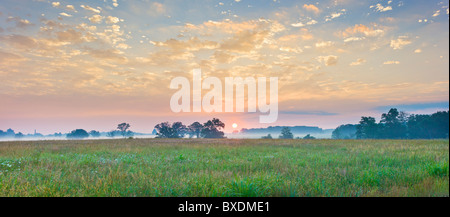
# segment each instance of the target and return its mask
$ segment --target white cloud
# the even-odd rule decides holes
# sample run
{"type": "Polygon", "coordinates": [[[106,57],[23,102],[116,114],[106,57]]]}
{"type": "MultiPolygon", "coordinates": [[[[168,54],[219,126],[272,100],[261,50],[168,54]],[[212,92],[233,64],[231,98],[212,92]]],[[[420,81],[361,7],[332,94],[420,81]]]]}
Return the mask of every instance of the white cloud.
{"type": "Polygon", "coordinates": [[[407,39],[409,38],[405,36],[400,36],[399,38],[395,40],[391,40],[390,47],[394,49],[395,50],[397,50],[404,49],[402,48],[412,43],[411,40],[407,39]]]}
{"type": "Polygon", "coordinates": [[[64,12],[60,13],[59,14],[59,15],[67,17],[71,17],[73,16],[64,12]]]}
{"type": "Polygon", "coordinates": [[[109,16],[105,18],[106,23],[109,24],[115,24],[121,21],[120,20],[120,19],[116,17],[110,16],[109,16]]]}
{"type": "Polygon", "coordinates": [[[382,64],[387,65],[397,65],[401,63],[398,61],[387,61],[382,64]]]}
{"type": "Polygon", "coordinates": [[[52,6],[55,7],[59,7],[60,6],[60,2],[52,2],[52,6]]]}
{"type": "Polygon", "coordinates": [[[93,8],[87,5],[81,5],[80,7],[84,8],[86,10],[96,13],[100,13],[101,12],[100,9],[93,8]]]}
{"type": "Polygon", "coordinates": [[[356,66],[361,65],[367,62],[365,59],[360,58],[358,59],[354,62],[350,63],[350,66],[356,66]]]}
{"type": "Polygon", "coordinates": [[[316,14],[320,13],[320,11],[315,5],[311,4],[310,5],[304,4],[303,7],[305,9],[308,11],[313,12],[316,14]]]}
{"type": "Polygon", "coordinates": [[[337,65],[338,59],[338,57],[333,55],[328,55],[330,56],[319,56],[317,59],[319,62],[325,64],[327,66],[332,66],[337,65]]]}
{"type": "Polygon", "coordinates": [[[93,23],[101,23],[104,17],[103,17],[99,15],[93,15],[93,16],[89,18],[89,22],[90,21],[93,23]]]}
{"type": "Polygon", "coordinates": [[[378,5],[373,5],[369,7],[371,8],[375,8],[377,12],[384,12],[389,11],[394,9],[390,6],[386,6],[386,7],[380,4],[376,4],[378,5]]]}
{"type": "Polygon", "coordinates": [[[318,23],[316,20],[312,20],[306,23],[308,25],[314,25],[318,23]]]}
{"type": "Polygon", "coordinates": [[[315,44],[316,48],[319,48],[330,47],[334,45],[334,42],[330,41],[321,41],[323,42],[319,42],[315,44]]]}
{"type": "Polygon", "coordinates": [[[347,42],[345,43],[349,42],[360,41],[366,39],[363,37],[350,37],[343,40],[345,41],[343,42],[347,42]]]}
{"type": "Polygon", "coordinates": [[[436,17],[440,15],[440,10],[438,10],[431,16],[436,17]]]}
{"type": "Polygon", "coordinates": [[[296,27],[303,27],[306,25],[301,22],[300,22],[298,23],[291,24],[291,26],[296,27]]]}

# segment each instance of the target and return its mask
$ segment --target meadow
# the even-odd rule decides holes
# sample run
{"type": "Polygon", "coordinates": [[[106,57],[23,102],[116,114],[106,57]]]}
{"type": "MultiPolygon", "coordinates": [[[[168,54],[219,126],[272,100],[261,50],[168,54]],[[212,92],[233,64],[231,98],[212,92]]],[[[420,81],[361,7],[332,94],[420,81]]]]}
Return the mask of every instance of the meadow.
{"type": "Polygon", "coordinates": [[[123,139],[119,140],[50,141],[32,141],[0,142],[0,197],[67,197],[181,197],[322,197],[410,197],[449,196],[449,140],[234,140],[182,139],[178,140],[162,139],[123,139]]]}

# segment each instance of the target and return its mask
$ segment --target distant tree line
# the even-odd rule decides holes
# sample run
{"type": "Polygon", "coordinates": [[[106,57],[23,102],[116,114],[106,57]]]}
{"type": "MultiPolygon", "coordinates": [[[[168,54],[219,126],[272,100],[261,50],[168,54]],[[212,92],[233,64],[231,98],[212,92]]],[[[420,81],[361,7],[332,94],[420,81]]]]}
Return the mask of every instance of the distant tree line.
{"type": "MultiPolygon", "coordinates": [[[[294,134],[291,132],[291,128],[289,127],[282,127],[281,130],[281,136],[280,134],[279,139],[294,139],[294,138],[294,134]]],[[[302,138],[298,137],[295,138],[296,139],[307,139],[311,140],[312,139],[317,139],[309,134],[302,138]]],[[[272,135],[270,134],[266,135],[268,136],[263,136],[262,139],[273,139],[272,135]]]]}
{"type": "Polygon", "coordinates": [[[223,130],[225,129],[225,124],[218,119],[214,118],[213,120],[210,120],[203,124],[199,123],[200,122],[195,122],[188,126],[185,125],[181,122],[175,122],[171,124],[168,122],[164,122],[157,125],[155,127],[157,138],[183,138],[187,136],[190,138],[196,137],[197,138],[224,138],[224,134],[223,130]]]}
{"type": "Polygon", "coordinates": [[[430,115],[416,114],[409,115],[404,112],[399,112],[397,108],[393,108],[387,113],[382,114],[380,121],[377,123],[375,117],[361,117],[359,124],[353,125],[349,124],[340,126],[333,131],[332,136],[333,139],[444,139],[449,138],[449,111],[441,111],[430,115]]]}
{"type": "MultiPolygon", "coordinates": [[[[83,129],[76,129],[66,135],[67,139],[85,139],[90,137],[95,138],[101,137],[101,133],[99,131],[93,130],[89,132],[83,129]]],[[[127,123],[122,123],[117,126],[116,130],[111,131],[106,133],[106,136],[111,138],[119,136],[126,137],[130,137],[134,136],[134,133],[128,129],[132,126],[131,125],[127,123]]]]}
{"type": "MultiPolygon", "coordinates": [[[[21,139],[25,137],[44,137],[44,135],[37,133],[32,134],[28,134],[26,135],[21,132],[16,133],[13,129],[7,129],[6,131],[0,130],[0,138],[17,139],[21,139]]],[[[55,135],[57,135],[56,133],[55,135]]]]}

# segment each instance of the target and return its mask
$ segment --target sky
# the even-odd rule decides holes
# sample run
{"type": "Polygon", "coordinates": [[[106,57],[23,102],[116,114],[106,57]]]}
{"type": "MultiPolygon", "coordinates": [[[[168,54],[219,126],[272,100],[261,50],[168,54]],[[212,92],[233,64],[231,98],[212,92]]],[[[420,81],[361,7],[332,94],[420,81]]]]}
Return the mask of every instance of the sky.
{"type": "Polygon", "coordinates": [[[228,133],[232,124],[237,123],[240,128],[256,128],[268,126],[294,126],[301,125],[334,128],[342,124],[357,123],[363,115],[377,117],[394,106],[410,113],[431,113],[449,108],[449,2],[430,0],[399,1],[395,0],[371,1],[345,0],[307,1],[285,0],[153,0],[92,0],[88,1],[2,0],[0,5],[0,129],[5,130],[9,128],[25,133],[39,132],[46,134],[57,132],[67,133],[75,129],[110,131],[123,122],[130,122],[133,131],[151,132],[156,124],[166,121],[181,121],[187,125],[195,121],[203,122],[216,116],[224,121],[228,133]],[[203,77],[279,77],[279,117],[277,123],[260,125],[258,113],[173,113],[170,107],[170,98],[176,91],[169,88],[172,79],[181,76],[192,79],[192,69],[202,68],[203,77]]]}

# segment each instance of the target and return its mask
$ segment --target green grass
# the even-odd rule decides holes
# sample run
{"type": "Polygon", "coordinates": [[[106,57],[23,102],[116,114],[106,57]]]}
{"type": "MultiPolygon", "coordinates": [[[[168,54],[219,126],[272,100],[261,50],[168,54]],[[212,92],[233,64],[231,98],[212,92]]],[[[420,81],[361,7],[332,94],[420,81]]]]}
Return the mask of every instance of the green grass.
{"type": "Polygon", "coordinates": [[[335,197],[362,196],[449,196],[449,140],[398,141],[392,140],[369,141],[347,140],[180,140],[148,139],[125,139],[123,140],[7,142],[0,142],[0,196],[120,196],[130,197],[150,196],[163,197],[174,196],[205,197],[222,196],[252,197],[261,196],[277,197],[330,196],[335,197]]]}

